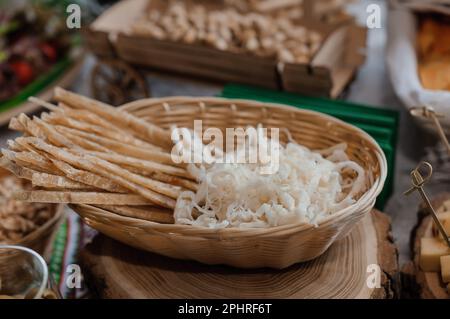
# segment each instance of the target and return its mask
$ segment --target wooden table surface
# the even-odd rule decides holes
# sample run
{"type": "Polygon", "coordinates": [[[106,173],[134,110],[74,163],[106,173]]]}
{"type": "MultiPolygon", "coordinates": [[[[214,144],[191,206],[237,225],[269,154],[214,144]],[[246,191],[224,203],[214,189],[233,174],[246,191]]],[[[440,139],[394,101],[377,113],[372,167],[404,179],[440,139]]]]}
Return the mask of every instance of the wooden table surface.
{"type": "MultiPolygon", "coordinates": [[[[344,98],[349,101],[358,102],[370,105],[387,107],[401,112],[399,137],[395,173],[395,191],[384,210],[393,220],[393,233],[400,252],[400,264],[405,263],[409,258],[409,238],[410,232],[416,222],[416,213],[419,202],[418,196],[413,195],[406,198],[401,193],[410,186],[409,172],[417,165],[423,155],[425,147],[432,145],[433,140],[415,125],[402,106],[401,102],[395,96],[385,67],[384,54],[386,39],[386,15],[383,1],[377,1],[383,8],[382,15],[383,19],[382,28],[369,30],[368,39],[368,57],[366,62],[360,70],[355,81],[344,98]]],[[[222,85],[205,81],[195,81],[185,78],[149,74],[148,80],[154,97],[179,95],[206,96],[215,95],[221,91],[222,85]]],[[[90,95],[89,82],[89,73],[95,61],[90,55],[86,60],[82,71],[71,89],[86,95],[90,95]]],[[[3,127],[0,131],[0,146],[5,146],[7,139],[15,137],[14,133],[3,127]]],[[[352,10],[361,15],[360,19],[365,19],[365,8],[370,1],[365,0],[352,10]]],[[[438,189],[448,189],[448,185],[430,185],[429,190],[436,193],[438,189]]]]}

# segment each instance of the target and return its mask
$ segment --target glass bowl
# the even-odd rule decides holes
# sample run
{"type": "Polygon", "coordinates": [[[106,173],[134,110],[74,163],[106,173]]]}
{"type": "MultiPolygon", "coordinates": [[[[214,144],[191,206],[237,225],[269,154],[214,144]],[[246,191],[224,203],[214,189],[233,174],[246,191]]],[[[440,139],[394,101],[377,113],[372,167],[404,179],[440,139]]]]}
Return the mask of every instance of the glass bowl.
{"type": "Polygon", "coordinates": [[[43,298],[50,299],[55,299],[59,297],[57,290],[52,287],[47,265],[44,259],[39,254],[32,250],[23,246],[7,245],[0,245],[0,299],[39,299],[43,298]]]}

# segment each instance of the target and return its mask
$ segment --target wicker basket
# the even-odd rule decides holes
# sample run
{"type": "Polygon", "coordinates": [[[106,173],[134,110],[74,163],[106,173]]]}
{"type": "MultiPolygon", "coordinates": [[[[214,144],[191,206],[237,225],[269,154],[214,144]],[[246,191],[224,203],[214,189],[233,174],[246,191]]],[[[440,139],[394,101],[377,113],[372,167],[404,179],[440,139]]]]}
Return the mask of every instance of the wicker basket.
{"type": "Polygon", "coordinates": [[[319,113],[276,104],[268,104],[244,100],[233,100],[218,98],[197,98],[173,97],[158,99],[145,99],[122,106],[123,109],[165,128],[175,124],[179,127],[193,127],[193,119],[203,120],[203,130],[213,126],[221,129],[236,127],[255,126],[260,123],[267,127],[288,128],[294,139],[299,143],[313,149],[323,149],[341,142],[347,142],[349,157],[364,167],[369,177],[368,188],[360,197],[357,203],[322,220],[318,227],[300,223],[263,229],[248,229],[230,228],[215,230],[204,227],[195,227],[187,225],[161,224],[122,216],[90,205],[71,205],[87,224],[108,236],[137,248],[175,258],[195,260],[207,264],[225,264],[243,268],[269,267],[284,268],[296,263],[313,259],[324,253],[333,242],[348,234],[357,221],[372,209],[385,181],[387,170],[386,159],[381,149],[371,137],[361,130],[332,117],[319,113]]]}
{"type": "MultiPolygon", "coordinates": [[[[54,236],[59,226],[65,217],[64,210],[64,205],[60,204],[49,204],[54,211],[53,217],[44,224],[34,231],[30,233],[18,241],[14,241],[8,242],[8,245],[15,245],[24,246],[32,249],[44,257],[48,261],[50,257],[51,249],[51,243],[54,236]]],[[[0,168],[0,179],[11,173],[2,168],[0,168]]]]}

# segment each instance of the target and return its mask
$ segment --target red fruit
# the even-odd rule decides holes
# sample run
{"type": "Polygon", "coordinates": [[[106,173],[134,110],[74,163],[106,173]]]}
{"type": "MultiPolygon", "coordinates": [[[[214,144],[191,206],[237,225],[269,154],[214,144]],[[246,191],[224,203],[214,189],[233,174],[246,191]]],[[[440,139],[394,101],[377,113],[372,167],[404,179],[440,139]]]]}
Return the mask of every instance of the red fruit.
{"type": "Polygon", "coordinates": [[[55,47],[50,44],[46,43],[43,43],[39,46],[42,52],[47,59],[52,62],[56,61],[57,57],[57,51],[55,47]]]}
{"type": "Polygon", "coordinates": [[[17,78],[20,85],[25,85],[31,82],[33,78],[34,74],[33,70],[30,64],[24,61],[18,61],[10,63],[10,66],[14,72],[17,78]]]}

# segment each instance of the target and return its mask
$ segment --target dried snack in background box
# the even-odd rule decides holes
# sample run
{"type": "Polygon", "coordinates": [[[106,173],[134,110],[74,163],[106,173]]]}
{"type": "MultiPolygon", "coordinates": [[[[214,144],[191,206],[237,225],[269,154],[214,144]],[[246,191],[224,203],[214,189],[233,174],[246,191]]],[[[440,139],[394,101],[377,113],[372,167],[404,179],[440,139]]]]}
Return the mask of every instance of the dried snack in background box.
{"type": "Polygon", "coordinates": [[[301,9],[296,16],[291,16],[298,10],[277,10],[276,13],[270,12],[240,11],[234,6],[226,5],[221,7],[199,3],[192,4],[181,1],[173,1],[161,8],[149,8],[148,12],[131,26],[130,33],[138,35],[147,36],[159,40],[165,40],[189,44],[199,44],[225,51],[247,54],[264,57],[275,57],[279,62],[292,63],[308,63],[319,48],[322,42],[322,35],[315,30],[311,30],[297,22],[301,15],[301,9]]]}

